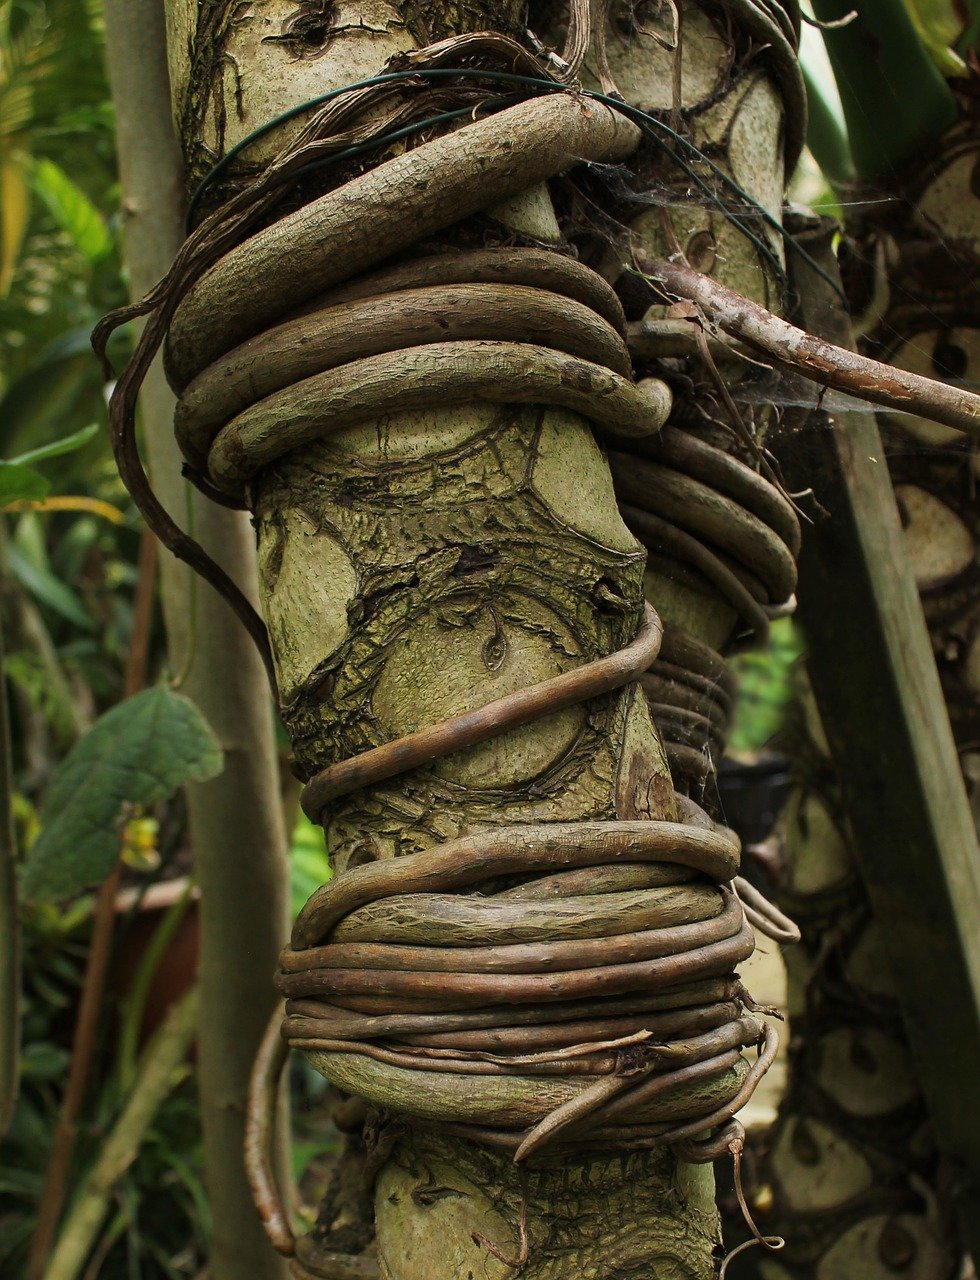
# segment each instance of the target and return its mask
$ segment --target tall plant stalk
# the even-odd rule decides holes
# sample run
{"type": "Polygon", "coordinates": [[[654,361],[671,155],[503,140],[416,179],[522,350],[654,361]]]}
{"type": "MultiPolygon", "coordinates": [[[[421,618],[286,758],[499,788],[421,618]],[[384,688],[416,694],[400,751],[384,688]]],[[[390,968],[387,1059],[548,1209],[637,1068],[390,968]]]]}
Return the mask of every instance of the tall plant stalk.
{"type": "MultiPolygon", "coordinates": [[[[168,555],[161,562],[163,602],[171,664],[183,691],[198,705],[221,743],[227,765],[216,780],[187,788],[189,826],[201,899],[199,1078],[205,1143],[205,1173],[215,1223],[209,1270],[213,1280],[282,1280],[286,1267],[267,1244],[251,1202],[243,1169],[244,1111],[250,1067],[276,998],[271,980],[286,928],[288,885],[284,827],[270,699],[262,665],[245,633],[223,604],[168,555]]],[[[164,13],[160,0],[107,0],[106,19],[110,79],[116,110],[118,148],[126,225],[126,254],[133,297],[140,296],[165,273],[182,239],[183,172],[171,125],[164,13]]],[[[149,465],[165,505],[194,526],[196,536],[249,591],[255,586],[255,546],[246,517],[198,501],[182,480],[172,432],[173,399],[158,368],[153,370],[142,397],[142,422],[149,465]]]]}
{"type": "Polygon", "coordinates": [[[20,1049],[20,943],[16,867],[16,847],[11,807],[12,793],[11,746],[4,660],[3,637],[0,633],[0,1140],[8,1128],[17,1096],[20,1049]]]}

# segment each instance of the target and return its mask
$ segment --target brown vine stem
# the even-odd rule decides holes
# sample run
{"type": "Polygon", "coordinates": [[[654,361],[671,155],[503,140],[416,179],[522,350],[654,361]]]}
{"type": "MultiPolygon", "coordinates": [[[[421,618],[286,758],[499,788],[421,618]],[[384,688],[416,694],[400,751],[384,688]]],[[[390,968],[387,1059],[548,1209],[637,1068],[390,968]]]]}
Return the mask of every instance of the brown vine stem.
{"type": "Polygon", "coordinates": [[[709,320],[733,337],[746,343],[776,363],[826,387],[844,392],[894,411],[917,414],[980,439],[980,397],[972,392],[890,366],[833,344],[796,327],[689,266],[672,261],[646,259],[638,263],[648,278],[665,286],[668,293],[696,304],[709,320]]]}
{"type": "MultiPolygon", "coordinates": [[[[73,1039],[69,1075],[47,1167],[28,1263],[27,1280],[42,1280],[65,1198],[69,1169],[77,1131],[77,1122],[87,1087],[102,1007],[116,915],[116,898],[120,887],[122,868],[120,862],[98,889],[93,916],[93,925],[73,1039]]],[[[145,527],[140,540],[138,578],[134,602],[133,627],[124,680],[124,697],[132,696],[145,685],[157,563],[157,538],[145,527]]]]}
{"type": "MultiPolygon", "coordinates": [[[[161,554],[161,597],[171,668],[182,673],[181,691],[197,705],[225,750],[225,769],[218,778],[186,788],[188,824],[200,897],[201,946],[199,964],[202,1009],[197,1070],[203,1128],[205,1177],[214,1223],[208,1249],[211,1280],[287,1280],[287,1268],[267,1244],[249,1195],[242,1159],[243,1115],[249,1067],[276,999],[271,977],[286,928],[288,889],[285,828],[270,701],[258,652],[222,599],[193,579],[185,564],[161,554]]],[[[132,296],[140,297],[167,272],[183,244],[183,165],[171,123],[164,6],[159,0],[105,0],[107,61],[116,117],[116,140],[125,217],[125,253],[132,296]]],[[[257,582],[254,534],[246,517],[203,500],[182,477],[173,437],[173,401],[158,363],[150,365],[140,394],[147,466],[164,509],[180,514],[238,592],[254,621],[253,593],[257,582]]],[[[278,1141],[276,1164],[286,1168],[285,1142],[278,1141]]]]}
{"type": "Polygon", "coordinates": [[[272,1135],[283,1073],[288,1056],[288,1048],[280,1033],[283,1011],[279,1005],[271,1019],[257,1054],[250,1083],[247,1104],[244,1155],[246,1173],[255,1206],[271,1243],[279,1254],[289,1257],[295,1254],[296,1240],[277,1185],[277,1175],[271,1155],[273,1148],[272,1135]]]}

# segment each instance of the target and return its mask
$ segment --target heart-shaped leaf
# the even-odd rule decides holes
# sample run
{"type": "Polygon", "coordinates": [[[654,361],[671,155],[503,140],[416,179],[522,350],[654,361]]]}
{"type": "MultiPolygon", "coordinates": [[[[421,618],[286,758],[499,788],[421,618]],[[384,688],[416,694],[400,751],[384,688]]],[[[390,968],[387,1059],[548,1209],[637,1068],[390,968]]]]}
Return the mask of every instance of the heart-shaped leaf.
{"type": "Polygon", "coordinates": [[[206,780],[222,770],[223,754],[204,718],[191,701],[161,684],[131,697],[108,711],[83,735],[52,777],[40,808],[41,829],[26,866],[22,887],[29,896],[52,898],[69,896],[104,879],[120,855],[122,826],[129,806],[164,800],[185,782],[206,780]]]}

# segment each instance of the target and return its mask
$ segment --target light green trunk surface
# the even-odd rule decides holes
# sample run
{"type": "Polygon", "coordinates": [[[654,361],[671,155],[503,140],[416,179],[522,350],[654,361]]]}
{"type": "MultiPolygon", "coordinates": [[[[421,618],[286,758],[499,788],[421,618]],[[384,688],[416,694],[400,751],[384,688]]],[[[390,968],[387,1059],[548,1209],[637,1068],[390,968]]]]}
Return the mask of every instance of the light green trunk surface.
{"type": "MultiPolygon", "coordinates": [[[[565,409],[471,406],[394,414],[298,450],[260,476],[253,490],[265,611],[275,651],[287,727],[300,765],[314,769],[572,668],[630,642],[638,627],[644,591],[644,554],[618,515],[607,465],[586,421],[565,409]]],[[[512,1274],[473,1234],[481,1233],[504,1254],[516,1254],[523,1203],[531,1252],[522,1280],[706,1280],[717,1271],[718,1226],[710,1167],[684,1166],[667,1152],[549,1157],[522,1174],[507,1158],[458,1139],[407,1127],[396,1129],[376,1181],[377,1253],[385,1280],[471,1280],[512,1274]]],[[[347,797],[332,807],[325,829],[336,875],[358,863],[410,853],[468,832],[517,822],[674,816],[673,792],[661,743],[640,690],[633,687],[550,717],[416,772],[347,797]]],[[[287,0],[255,0],[250,6],[181,2],[171,12],[171,56],[181,134],[193,176],[258,124],[313,95],[381,70],[390,55],[454,31],[494,28],[520,34],[517,15],[496,4],[414,6],[351,0],[325,7],[316,49],[282,38],[284,22],[316,7],[287,0]]],[[[718,100],[697,122],[697,136],[727,139],[727,159],[741,183],[778,216],[783,182],[778,94],[760,69],[725,87],[726,44],[699,10],[686,7],[681,101],[718,100]]],[[[758,298],[768,297],[762,271],[722,218],[696,207],[675,213],[679,236],[718,258],[718,277],[758,298]]],[[[617,27],[610,37],[621,90],[641,106],[670,105],[670,58],[650,35],[636,34],[627,47],[617,27]]],[[[656,607],[715,644],[724,642],[733,618],[714,598],[672,582],[668,564],[646,577],[656,607]]],[[[485,233],[500,242],[517,229],[549,244],[558,228],[548,192],[539,188],[497,210],[485,233]]],[[[656,253],[663,236],[652,213],[635,226],[640,243],[656,253]]],[[[286,137],[280,128],[250,156],[265,160],[286,137]]],[[[614,280],[623,268],[612,251],[604,271],[614,280]]]]}

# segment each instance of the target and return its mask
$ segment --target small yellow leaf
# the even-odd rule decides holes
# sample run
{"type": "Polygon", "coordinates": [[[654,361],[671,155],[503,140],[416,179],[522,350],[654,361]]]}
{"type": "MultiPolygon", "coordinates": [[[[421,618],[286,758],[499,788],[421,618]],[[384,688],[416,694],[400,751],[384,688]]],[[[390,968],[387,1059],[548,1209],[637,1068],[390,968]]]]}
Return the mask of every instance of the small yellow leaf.
{"type": "Polygon", "coordinates": [[[122,835],[121,858],[124,863],[134,869],[144,871],[153,871],[160,865],[161,857],[157,845],[159,826],[155,819],[143,816],[130,819],[124,826],[122,835]]]}
{"type": "Polygon", "coordinates": [[[5,296],[9,290],[27,226],[30,208],[30,196],[23,165],[23,152],[4,150],[0,152],[0,297],[5,296]]]}

